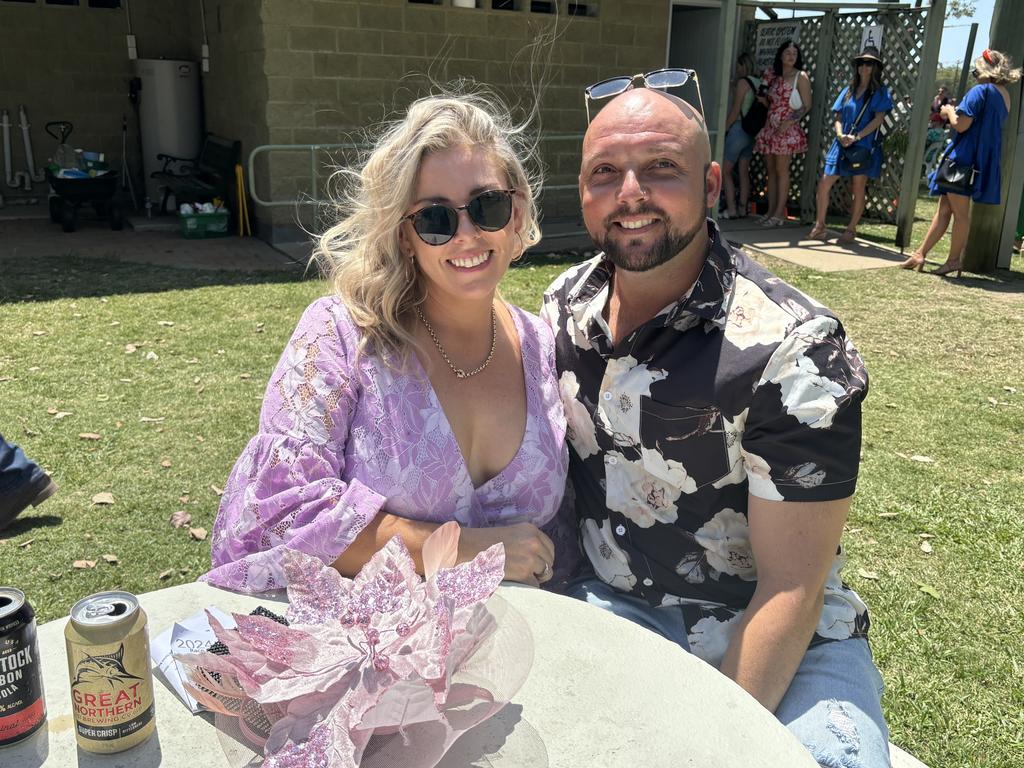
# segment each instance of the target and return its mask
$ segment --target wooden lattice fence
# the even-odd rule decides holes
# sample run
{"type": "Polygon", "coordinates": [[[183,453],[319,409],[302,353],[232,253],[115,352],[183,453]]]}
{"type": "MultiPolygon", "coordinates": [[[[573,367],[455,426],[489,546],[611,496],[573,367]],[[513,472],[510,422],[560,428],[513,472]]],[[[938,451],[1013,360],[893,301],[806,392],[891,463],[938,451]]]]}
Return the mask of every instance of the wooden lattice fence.
{"type": "MultiPolygon", "coordinates": [[[[824,98],[817,99],[802,124],[807,134],[818,133],[818,151],[813,159],[805,155],[794,156],[791,167],[790,205],[799,208],[805,221],[814,217],[814,192],[817,181],[823,173],[825,158],[834,137],[832,105],[842,88],[848,84],[852,73],[850,59],[860,52],[862,29],[872,25],[883,25],[882,56],[886,63],[882,78],[895,103],[914,93],[921,67],[925,36],[926,11],[920,10],[876,11],[839,14],[834,11],[801,19],[800,44],[806,70],[811,78],[825,77],[824,98]],[[830,52],[827,63],[817,59],[822,51],[830,52]]],[[[898,104],[887,116],[880,130],[884,159],[881,177],[868,183],[865,217],[889,223],[895,223],[899,195],[907,154],[910,109],[898,104]]],[[[833,186],[829,210],[839,214],[848,214],[852,201],[849,182],[842,179],[833,186]]],[[[766,173],[763,159],[756,155],[751,166],[752,199],[763,199],[766,183],[766,173]]],[[[754,51],[759,22],[749,22],[745,32],[746,50],[754,51]]],[[[915,163],[919,168],[923,159],[916,157],[915,163]]]]}

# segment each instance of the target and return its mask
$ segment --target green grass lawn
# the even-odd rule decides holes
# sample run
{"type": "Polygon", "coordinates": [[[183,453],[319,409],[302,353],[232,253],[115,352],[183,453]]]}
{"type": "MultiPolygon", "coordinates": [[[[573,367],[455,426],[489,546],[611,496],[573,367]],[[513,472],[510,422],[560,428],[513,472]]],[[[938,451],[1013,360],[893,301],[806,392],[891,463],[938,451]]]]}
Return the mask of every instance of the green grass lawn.
{"type": "MultiPolygon", "coordinates": [[[[1024,416],[1024,264],[1017,258],[1013,272],[954,281],[892,269],[824,274],[765,259],[768,267],[837,311],[866,359],[872,382],[866,405],[862,476],[845,537],[849,558],[845,576],[871,607],[873,647],[888,688],[884,701],[894,740],[933,766],[1019,767],[1024,749],[1024,683],[1022,677],[1024,518],[1022,463],[1024,416]]],[[[325,291],[321,283],[273,275],[213,274],[68,257],[23,263],[0,261],[0,430],[48,468],[62,488],[59,494],[0,533],[0,582],[25,589],[43,621],[66,615],[73,600],[96,590],[118,588],[140,593],[196,579],[209,565],[209,543],[167,522],[180,509],[192,515],[192,527],[212,530],[220,485],[253,431],[265,383],[304,306],[325,291]],[[92,503],[99,493],[111,493],[111,506],[92,503]],[[74,567],[75,561],[95,561],[94,567],[74,567]]],[[[507,299],[535,310],[543,287],[565,266],[565,261],[536,259],[511,271],[502,289],[507,299]]]]}

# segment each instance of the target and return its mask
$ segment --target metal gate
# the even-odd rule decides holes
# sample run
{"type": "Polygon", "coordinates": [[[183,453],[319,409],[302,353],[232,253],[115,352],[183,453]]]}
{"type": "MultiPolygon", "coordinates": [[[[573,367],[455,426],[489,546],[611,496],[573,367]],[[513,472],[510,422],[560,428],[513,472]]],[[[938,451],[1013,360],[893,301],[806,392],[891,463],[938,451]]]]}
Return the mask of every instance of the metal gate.
{"type": "MultiPolygon", "coordinates": [[[[823,172],[826,155],[834,137],[832,105],[852,74],[849,60],[860,52],[862,31],[869,26],[880,25],[884,28],[881,51],[886,64],[882,78],[896,104],[908,96],[915,100],[914,108],[927,108],[919,102],[919,79],[932,79],[935,73],[922,71],[928,9],[875,10],[841,14],[834,10],[826,10],[819,15],[800,18],[799,44],[813,88],[813,110],[804,118],[803,126],[808,135],[808,153],[792,157],[790,201],[799,201],[801,219],[810,220],[814,218],[816,185],[823,172]]],[[[905,169],[911,163],[911,171],[920,176],[923,157],[909,158],[908,148],[917,142],[910,142],[912,109],[898,104],[888,115],[879,131],[883,147],[884,161],[880,178],[869,180],[864,217],[895,224],[905,169]]],[[[852,202],[849,180],[841,179],[831,188],[830,211],[841,214],[849,213],[852,202]]],[[[766,183],[766,169],[761,157],[756,154],[751,166],[752,196],[763,197],[766,183]]],[[[772,22],[752,21],[747,23],[743,37],[747,51],[755,50],[758,27],[772,22]]]]}

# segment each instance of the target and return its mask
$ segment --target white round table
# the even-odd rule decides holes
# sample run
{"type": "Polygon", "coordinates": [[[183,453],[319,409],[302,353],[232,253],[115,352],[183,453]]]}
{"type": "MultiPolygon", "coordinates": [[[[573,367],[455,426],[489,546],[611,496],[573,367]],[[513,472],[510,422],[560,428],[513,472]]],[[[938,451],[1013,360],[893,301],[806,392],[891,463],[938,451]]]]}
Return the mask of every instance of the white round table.
{"type": "MultiPolygon", "coordinates": [[[[792,734],[742,689],[713,668],[654,633],[580,601],[518,585],[502,585],[497,593],[526,619],[534,638],[534,662],[523,688],[499,714],[464,735],[444,758],[443,768],[589,768],[688,767],[697,768],[756,767],[816,768],[816,763],[792,734]]],[[[0,751],[2,768],[90,768],[221,768],[228,765],[209,717],[193,715],[159,679],[155,680],[157,735],[133,749],[115,755],[95,755],[76,749],[62,620],[49,622],[38,629],[49,722],[28,740],[0,751]]],[[[245,614],[261,603],[272,610],[281,597],[240,595],[195,582],[139,596],[149,618],[150,637],[207,605],[245,614]]]]}

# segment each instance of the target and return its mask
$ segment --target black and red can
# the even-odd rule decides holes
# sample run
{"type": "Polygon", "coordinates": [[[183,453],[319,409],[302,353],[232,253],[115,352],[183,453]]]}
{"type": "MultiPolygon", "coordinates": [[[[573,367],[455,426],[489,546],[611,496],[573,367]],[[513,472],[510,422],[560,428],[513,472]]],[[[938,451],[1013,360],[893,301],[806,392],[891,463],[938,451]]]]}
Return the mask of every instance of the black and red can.
{"type": "Polygon", "coordinates": [[[34,611],[22,591],[13,588],[0,587],[0,748],[15,743],[31,735],[45,722],[46,713],[38,650],[37,629],[34,611]]]}

